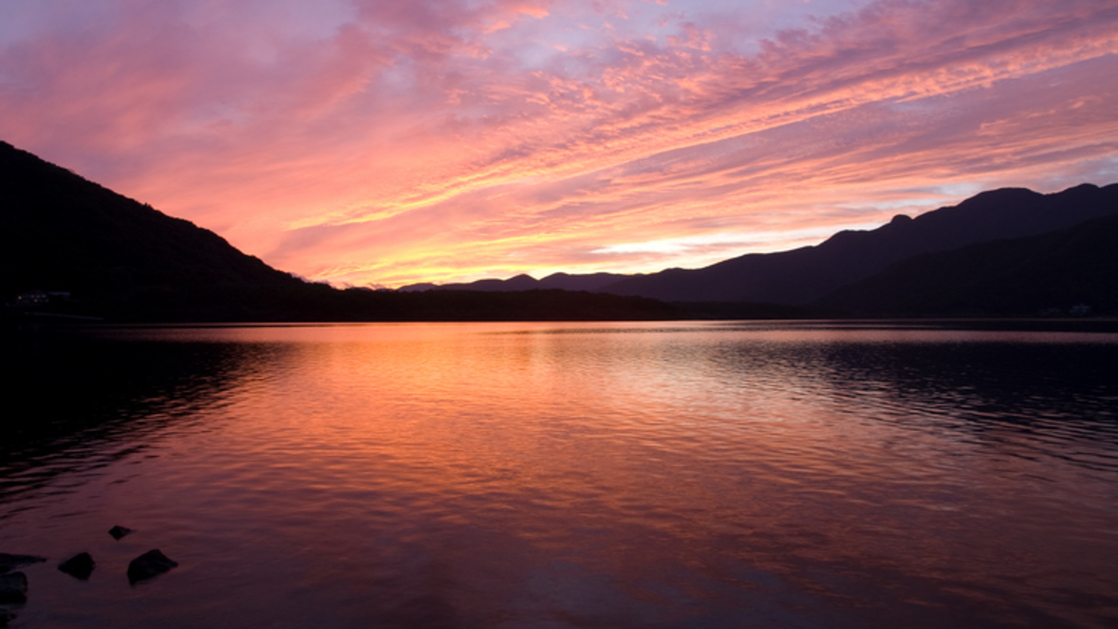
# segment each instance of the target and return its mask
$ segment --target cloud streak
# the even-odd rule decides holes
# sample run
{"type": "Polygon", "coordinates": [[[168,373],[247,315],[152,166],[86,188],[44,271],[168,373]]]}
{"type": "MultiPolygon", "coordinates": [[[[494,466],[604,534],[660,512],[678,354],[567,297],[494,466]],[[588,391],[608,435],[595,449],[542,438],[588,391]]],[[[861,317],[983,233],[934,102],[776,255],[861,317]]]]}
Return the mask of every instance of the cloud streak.
{"type": "Polygon", "coordinates": [[[589,3],[501,0],[156,3],[121,0],[90,2],[77,20],[62,2],[16,0],[0,11],[0,111],[0,137],[164,210],[218,231],[242,248],[285,270],[340,283],[385,285],[557,271],[644,271],[705,264],[738,254],[813,242],[839,228],[879,224],[898,211],[920,212],[989,186],[1018,185],[1050,190],[1086,180],[1107,183],[1118,179],[1118,88],[1104,78],[1118,74],[1118,3],[1110,1],[959,0],[816,1],[779,10],[766,3],[602,1],[589,3]]]}

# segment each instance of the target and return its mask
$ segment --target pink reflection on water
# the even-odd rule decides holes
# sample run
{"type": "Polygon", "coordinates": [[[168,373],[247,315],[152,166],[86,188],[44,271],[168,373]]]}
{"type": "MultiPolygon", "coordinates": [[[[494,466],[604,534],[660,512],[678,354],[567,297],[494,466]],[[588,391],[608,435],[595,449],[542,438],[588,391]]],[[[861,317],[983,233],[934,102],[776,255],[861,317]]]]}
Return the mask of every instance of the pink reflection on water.
{"type": "Polygon", "coordinates": [[[133,418],[155,428],[97,446],[137,448],[114,463],[58,478],[55,488],[5,505],[0,550],[57,556],[88,549],[99,562],[92,579],[78,587],[50,565],[27,570],[35,590],[19,617],[31,626],[246,626],[355,626],[692,626],[997,626],[1041,622],[1103,626],[1115,606],[1114,525],[1115,436],[1112,424],[1098,423],[1115,385],[1073,365],[1115,355],[1109,337],[1022,338],[1026,333],[709,324],[598,324],[405,324],[299,327],[199,328],[115,331],[116,347],[158,340],[236,356],[219,378],[200,379],[192,396],[175,395],[133,418]],[[151,582],[129,589],[118,568],[149,547],[159,547],[181,566],[151,582]],[[1053,384],[1040,369],[1013,370],[1034,359],[1074,379],[1053,384]],[[102,532],[116,522],[138,530],[118,544],[102,532]]]}

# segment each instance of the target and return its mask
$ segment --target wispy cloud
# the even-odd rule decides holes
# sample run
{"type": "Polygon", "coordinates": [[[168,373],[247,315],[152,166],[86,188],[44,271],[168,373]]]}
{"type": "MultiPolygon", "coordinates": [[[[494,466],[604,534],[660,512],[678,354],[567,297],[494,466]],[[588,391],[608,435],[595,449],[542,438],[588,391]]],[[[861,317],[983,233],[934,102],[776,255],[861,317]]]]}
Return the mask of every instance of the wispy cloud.
{"type": "Polygon", "coordinates": [[[164,3],[112,0],[84,3],[79,17],[65,2],[13,0],[0,13],[0,137],[165,210],[221,232],[239,246],[286,270],[337,282],[390,284],[546,271],[640,271],[705,264],[734,255],[807,243],[845,226],[862,226],[960,199],[958,192],[1008,184],[1054,189],[1084,180],[1118,180],[1118,86],[1105,78],[1118,74],[1118,3],[1110,1],[964,0],[780,3],[602,1],[585,3],[501,0],[164,3]]]}

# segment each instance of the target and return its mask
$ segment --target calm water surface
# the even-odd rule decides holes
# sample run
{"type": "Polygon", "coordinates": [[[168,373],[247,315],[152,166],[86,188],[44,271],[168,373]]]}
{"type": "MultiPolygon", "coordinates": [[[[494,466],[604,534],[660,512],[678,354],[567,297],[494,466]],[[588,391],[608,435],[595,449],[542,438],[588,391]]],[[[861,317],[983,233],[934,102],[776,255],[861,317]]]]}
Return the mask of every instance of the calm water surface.
{"type": "Polygon", "coordinates": [[[19,416],[0,444],[0,552],[40,554],[51,561],[23,568],[31,584],[26,605],[10,607],[13,627],[1108,627],[1118,626],[1118,334],[811,323],[380,324],[330,326],[113,329],[9,338],[5,359],[19,372],[6,381],[9,416],[19,416]],[[130,558],[157,547],[181,565],[160,577],[130,587],[124,572],[130,558]],[[56,570],[57,563],[82,550],[92,553],[98,567],[85,583],[56,570]],[[116,523],[137,529],[118,543],[106,533],[116,523]]]}

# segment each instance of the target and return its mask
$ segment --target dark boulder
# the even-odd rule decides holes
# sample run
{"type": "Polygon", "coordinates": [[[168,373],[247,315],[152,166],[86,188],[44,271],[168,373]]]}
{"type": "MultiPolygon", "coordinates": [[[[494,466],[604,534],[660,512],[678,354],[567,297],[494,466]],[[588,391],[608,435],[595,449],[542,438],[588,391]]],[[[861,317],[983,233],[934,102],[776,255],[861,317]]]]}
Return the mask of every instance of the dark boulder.
{"type": "Polygon", "coordinates": [[[177,562],[173,561],[157,549],[153,549],[136,558],[130,562],[127,573],[130,582],[134,584],[139,581],[152,578],[168,571],[173,568],[178,566],[177,562]]]}
{"type": "Polygon", "coordinates": [[[119,540],[133,532],[133,530],[129,528],[118,525],[114,525],[109,531],[109,533],[114,539],[119,540]]]}
{"type": "Polygon", "coordinates": [[[90,576],[95,566],[95,562],[88,552],[82,552],[66,560],[59,565],[58,569],[81,580],[87,580],[90,576]]]}
{"type": "Polygon", "coordinates": [[[0,603],[26,603],[27,579],[25,574],[21,572],[11,572],[9,573],[0,575],[0,603]]]}

